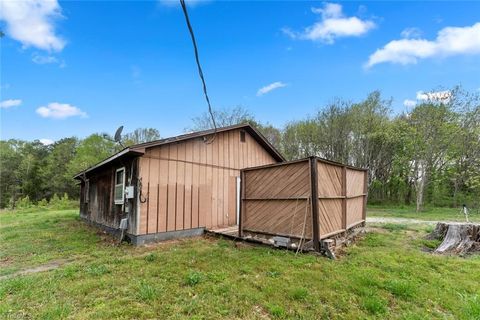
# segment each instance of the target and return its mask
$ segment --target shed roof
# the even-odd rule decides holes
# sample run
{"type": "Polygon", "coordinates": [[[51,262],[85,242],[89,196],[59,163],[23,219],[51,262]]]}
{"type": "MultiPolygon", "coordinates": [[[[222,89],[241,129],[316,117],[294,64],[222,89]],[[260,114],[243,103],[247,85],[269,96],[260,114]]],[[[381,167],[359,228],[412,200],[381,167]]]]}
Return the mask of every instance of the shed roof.
{"type": "MultiPolygon", "coordinates": [[[[215,129],[209,129],[207,130],[199,131],[176,136],[130,146],[113,155],[91,167],[85,170],[80,172],[74,176],[74,179],[80,179],[85,174],[101,167],[121,157],[128,156],[139,156],[144,154],[146,149],[149,148],[187,140],[211,135],[215,133],[215,129]]],[[[223,132],[238,129],[242,129],[246,131],[276,160],[280,162],[286,161],[285,159],[275,147],[255,128],[249,124],[238,124],[235,125],[218,128],[217,127],[216,132],[223,132]]]]}

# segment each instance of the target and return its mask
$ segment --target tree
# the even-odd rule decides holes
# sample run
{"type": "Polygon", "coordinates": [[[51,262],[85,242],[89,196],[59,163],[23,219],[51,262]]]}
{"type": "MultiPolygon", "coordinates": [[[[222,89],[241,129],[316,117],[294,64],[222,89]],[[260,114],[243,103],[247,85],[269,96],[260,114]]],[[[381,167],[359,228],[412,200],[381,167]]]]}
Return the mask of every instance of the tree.
{"type": "Polygon", "coordinates": [[[148,142],[160,139],[160,134],[158,130],[153,128],[138,128],[133,131],[133,132],[125,134],[122,138],[122,144],[126,146],[128,146],[141,143],[148,142]]]}
{"type": "Polygon", "coordinates": [[[76,150],[75,156],[73,157],[68,165],[66,174],[71,177],[93,165],[94,165],[114,154],[118,149],[118,145],[114,141],[104,138],[103,135],[97,134],[92,134],[80,142],[76,150]]]}
{"type": "Polygon", "coordinates": [[[55,194],[67,194],[72,198],[77,196],[77,188],[73,180],[71,175],[67,174],[69,164],[75,157],[77,147],[79,143],[78,139],[74,137],[66,138],[56,141],[53,145],[49,146],[50,151],[46,162],[45,175],[46,179],[44,183],[47,185],[47,190],[46,197],[49,198],[55,194]]]}
{"type": "MultiPolygon", "coordinates": [[[[254,118],[249,111],[241,106],[237,106],[231,109],[227,109],[213,110],[213,116],[215,120],[217,127],[224,127],[244,123],[248,123],[254,120],[254,118]]],[[[211,129],[214,127],[212,122],[210,113],[206,112],[198,116],[193,118],[192,121],[193,125],[187,129],[189,131],[197,131],[211,129]]]]}
{"type": "MultiPolygon", "coordinates": [[[[249,111],[241,106],[236,106],[235,108],[229,109],[214,110],[213,113],[217,127],[223,127],[247,123],[258,129],[265,137],[269,142],[276,146],[280,145],[281,134],[279,130],[270,124],[263,125],[254,118],[249,111]]],[[[210,129],[213,129],[210,113],[206,112],[192,119],[193,125],[186,130],[188,131],[198,131],[210,129]]]]}

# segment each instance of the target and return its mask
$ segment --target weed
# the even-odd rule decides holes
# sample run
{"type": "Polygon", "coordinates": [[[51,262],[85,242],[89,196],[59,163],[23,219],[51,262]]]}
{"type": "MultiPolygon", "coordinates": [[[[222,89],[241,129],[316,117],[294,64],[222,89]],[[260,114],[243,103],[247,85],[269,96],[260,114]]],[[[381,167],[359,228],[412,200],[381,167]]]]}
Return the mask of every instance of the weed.
{"type": "Polygon", "coordinates": [[[459,294],[461,299],[465,304],[463,312],[466,319],[480,319],[480,295],[459,294]]]}
{"type": "Polygon", "coordinates": [[[157,255],[155,253],[151,253],[147,255],[144,258],[145,261],[149,262],[153,262],[157,259],[157,255]]]}
{"type": "Polygon", "coordinates": [[[281,306],[273,304],[267,304],[266,309],[267,307],[268,312],[274,317],[278,318],[286,316],[285,315],[285,311],[281,306]]]}
{"type": "Polygon", "coordinates": [[[153,300],[157,297],[158,293],[156,289],[151,285],[144,280],[141,280],[138,286],[138,296],[140,300],[145,301],[149,301],[153,300]]]}
{"type": "Polygon", "coordinates": [[[371,314],[375,315],[379,315],[384,314],[386,313],[388,309],[386,300],[377,296],[373,295],[363,297],[361,301],[361,306],[371,314]]]}
{"type": "Polygon", "coordinates": [[[106,266],[104,265],[91,265],[86,268],[86,271],[89,275],[94,276],[100,276],[110,272],[106,266]]]}
{"type": "Polygon", "coordinates": [[[281,274],[281,272],[274,270],[270,270],[266,272],[266,275],[269,277],[274,278],[278,278],[281,274]]]}
{"type": "Polygon", "coordinates": [[[290,297],[295,300],[305,300],[308,295],[308,290],[304,288],[295,288],[297,289],[293,289],[290,293],[290,297]]]}
{"type": "Polygon", "coordinates": [[[385,289],[389,291],[396,296],[406,299],[409,299],[414,297],[416,293],[416,287],[410,282],[403,280],[390,280],[385,283],[385,289]]]}
{"type": "Polygon", "coordinates": [[[194,286],[198,284],[202,281],[203,277],[203,274],[199,272],[195,271],[188,273],[185,280],[185,283],[190,286],[194,286]]]}

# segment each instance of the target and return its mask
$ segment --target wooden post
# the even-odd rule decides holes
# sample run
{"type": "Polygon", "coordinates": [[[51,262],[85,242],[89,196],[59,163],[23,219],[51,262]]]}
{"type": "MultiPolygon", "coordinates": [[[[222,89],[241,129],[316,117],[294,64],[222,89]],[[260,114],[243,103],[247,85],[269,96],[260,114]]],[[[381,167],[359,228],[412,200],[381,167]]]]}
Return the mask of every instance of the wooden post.
{"type": "Polygon", "coordinates": [[[316,157],[310,157],[310,162],[309,160],[310,165],[311,187],[311,192],[310,196],[312,213],[312,222],[313,244],[314,249],[316,252],[320,252],[320,235],[319,228],[318,205],[318,187],[317,161],[316,157]]]}
{"type": "Polygon", "coordinates": [[[367,203],[368,185],[368,170],[365,170],[364,175],[365,175],[364,180],[364,199],[363,204],[362,219],[365,220],[366,220],[366,211],[367,203]]]}
{"type": "Polygon", "coordinates": [[[346,232],[347,228],[347,170],[346,166],[343,166],[342,169],[342,219],[342,227],[346,232]]]}
{"type": "Polygon", "coordinates": [[[246,183],[245,178],[245,173],[242,169],[240,172],[240,180],[241,178],[240,185],[240,208],[238,226],[238,234],[240,238],[243,237],[243,225],[242,221],[244,216],[245,210],[245,206],[244,202],[245,196],[245,187],[246,183]]]}

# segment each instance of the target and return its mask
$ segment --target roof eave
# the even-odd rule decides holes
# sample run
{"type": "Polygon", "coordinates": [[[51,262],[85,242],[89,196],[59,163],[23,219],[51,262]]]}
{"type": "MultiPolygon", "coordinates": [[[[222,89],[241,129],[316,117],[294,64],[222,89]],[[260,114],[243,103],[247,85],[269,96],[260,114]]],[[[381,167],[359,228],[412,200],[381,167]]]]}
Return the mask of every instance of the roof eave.
{"type": "Polygon", "coordinates": [[[121,157],[128,155],[143,155],[145,152],[145,148],[130,148],[128,147],[106,159],[92,166],[87,169],[76,174],[73,178],[78,180],[82,179],[82,176],[100,167],[121,157]]]}

